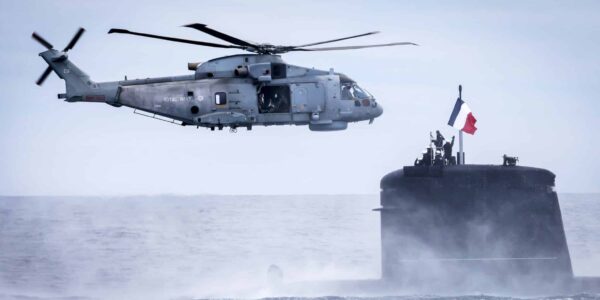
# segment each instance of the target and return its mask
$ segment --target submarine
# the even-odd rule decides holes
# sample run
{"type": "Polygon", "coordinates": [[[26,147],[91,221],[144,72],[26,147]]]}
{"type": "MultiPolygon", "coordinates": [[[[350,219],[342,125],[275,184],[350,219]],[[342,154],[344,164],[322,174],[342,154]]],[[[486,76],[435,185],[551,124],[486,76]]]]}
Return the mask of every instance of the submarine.
{"type": "Polygon", "coordinates": [[[535,294],[544,293],[567,293],[587,291],[600,292],[600,278],[579,278],[574,276],[558,198],[555,188],[555,174],[547,169],[518,165],[519,158],[504,154],[502,164],[496,165],[466,164],[463,148],[463,132],[474,134],[476,120],[468,106],[462,99],[462,85],[458,86],[459,95],[447,124],[459,131],[459,151],[453,156],[454,137],[448,142],[438,130],[435,136],[430,132],[430,143],[420,158],[416,158],[413,165],[388,173],[380,181],[380,208],[374,209],[380,212],[382,261],[382,280],[394,286],[423,290],[433,290],[441,292],[470,291],[535,294]]]}
{"type": "Polygon", "coordinates": [[[413,166],[405,166],[384,176],[380,182],[381,193],[380,200],[381,207],[376,209],[381,215],[382,280],[392,286],[420,290],[434,290],[440,292],[472,291],[501,292],[516,292],[528,294],[578,292],[600,292],[600,277],[574,277],[557,194],[555,190],[555,174],[545,169],[517,165],[518,158],[505,155],[501,165],[464,164],[464,153],[457,152],[458,164],[455,157],[448,154],[432,140],[431,145],[413,166]]]}
{"type": "Polygon", "coordinates": [[[462,288],[501,288],[507,290],[518,290],[563,289],[574,278],[557,195],[554,189],[555,174],[545,169],[512,165],[457,165],[434,165],[408,166],[385,175],[381,181],[381,208],[377,209],[381,214],[382,279],[404,286],[417,287],[425,285],[443,290],[462,288]]]}
{"type": "Polygon", "coordinates": [[[505,155],[501,164],[494,165],[464,164],[464,152],[454,156],[444,155],[443,147],[434,147],[433,142],[415,163],[384,175],[380,182],[380,207],[372,210],[380,213],[381,235],[381,277],[377,279],[355,280],[337,280],[321,282],[299,282],[285,285],[285,293],[305,294],[309,290],[311,295],[336,294],[367,296],[378,296],[412,294],[445,295],[489,294],[531,296],[600,293],[600,277],[574,277],[558,197],[555,188],[555,174],[547,169],[517,165],[518,158],[505,155]]]}

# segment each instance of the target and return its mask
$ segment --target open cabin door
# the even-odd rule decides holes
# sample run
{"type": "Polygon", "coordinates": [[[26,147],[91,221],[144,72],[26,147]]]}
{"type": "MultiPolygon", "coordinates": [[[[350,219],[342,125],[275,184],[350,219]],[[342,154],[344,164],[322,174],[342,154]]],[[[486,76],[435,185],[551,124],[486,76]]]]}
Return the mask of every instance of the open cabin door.
{"type": "Polygon", "coordinates": [[[288,114],[289,116],[291,103],[290,88],[288,85],[269,85],[261,87],[257,95],[258,110],[260,114],[288,114]]]}

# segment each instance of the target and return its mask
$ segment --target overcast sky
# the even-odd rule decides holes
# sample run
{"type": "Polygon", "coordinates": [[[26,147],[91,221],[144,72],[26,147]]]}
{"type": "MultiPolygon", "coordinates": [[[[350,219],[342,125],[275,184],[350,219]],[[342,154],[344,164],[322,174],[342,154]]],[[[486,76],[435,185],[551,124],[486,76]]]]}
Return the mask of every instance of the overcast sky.
{"type": "Polygon", "coordinates": [[[0,195],[120,195],[143,194],[235,194],[378,193],[380,177],[413,161],[427,144],[430,130],[440,129],[448,137],[456,133],[446,124],[457,95],[457,84],[463,83],[463,95],[478,120],[478,133],[465,139],[467,163],[500,164],[502,153],[520,157],[520,164],[547,168],[556,174],[558,192],[600,192],[600,75],[600,1],[434,1],[147,1],[24,1],[0,1],[0,92],[0,195]],[[55,98],[64,91],[64,83],[52,74],[41,88],[33,83],[47,66],[37,54],[45,49],[29,37],[34,29],[58,48],[64,47],[80,25],[88,30],[70,54],[70,59],[97,81],[189,74],[185,64],[240,53],[234,50],[208,48],[122,35],[105,34],[112,27],[214,42],[219,40],[180,25],[195,22],[204,23],[243,39],[280,44],[300,44],[377,30],[383,33],[337,44],[344,45],[409,41],[418,43],[420,47],[395,47],[347,51],[285,54],[283,59],[292,64],[346,73],[374,95],[384,108],[384,114],[371,125],[359,122],[340,132],[310,132],[306,126],[258,127],[249,133],[241,129],[237,134],[176,126],[134,115],[132,109],[91,103],[67,103],[55,98]]]}

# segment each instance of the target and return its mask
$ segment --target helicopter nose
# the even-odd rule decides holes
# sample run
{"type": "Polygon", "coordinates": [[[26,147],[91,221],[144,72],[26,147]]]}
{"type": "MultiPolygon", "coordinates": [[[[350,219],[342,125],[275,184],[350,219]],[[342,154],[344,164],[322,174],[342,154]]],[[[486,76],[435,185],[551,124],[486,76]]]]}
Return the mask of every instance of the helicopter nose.
{"type": "Polygon", "coordinates": [[[374,117],[376,118],[382,115],[383,113],[383,107],[380,105],[378,103],[374,110],[374,117]]]}

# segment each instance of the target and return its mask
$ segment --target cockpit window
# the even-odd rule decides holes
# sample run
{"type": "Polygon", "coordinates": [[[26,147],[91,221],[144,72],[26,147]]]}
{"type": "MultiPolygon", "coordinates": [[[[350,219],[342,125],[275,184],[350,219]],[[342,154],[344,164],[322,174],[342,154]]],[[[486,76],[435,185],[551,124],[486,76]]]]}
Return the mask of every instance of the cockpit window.
{"type": "Polygon", "coordinates": [[[359,87],[356,83],[352,82],[353,83],[343,83],[341,86],[341,96],[342,100],[355,100],[370,99],[373,97],[370,93],[363,89],[359,87]]]}

